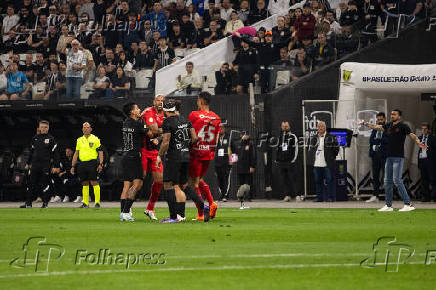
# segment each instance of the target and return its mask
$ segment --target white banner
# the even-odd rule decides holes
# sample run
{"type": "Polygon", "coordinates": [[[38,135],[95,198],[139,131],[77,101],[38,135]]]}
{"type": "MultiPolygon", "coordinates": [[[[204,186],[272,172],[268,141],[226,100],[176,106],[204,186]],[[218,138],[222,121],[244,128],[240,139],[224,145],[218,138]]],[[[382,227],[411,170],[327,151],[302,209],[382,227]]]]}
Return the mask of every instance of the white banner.
{"type": "MultiPolygon", "coordinates": [[[[185,65],[187,61],[193,62],[194,68],[201,76],[205,76],[212,71],[215,70],[215,66],[220,63],[233,61],[233,42],[231,41],[231,37],[227,37],[217,42],[206,47],[176,62],[161,69],[156,72],[156,80],[155,93],[167,95],[173,92],[177,89],[177,76],[185,72],[185,65]]],[[[270,30],[277,25],[277,18],[279,14],[270,17],[253,25],[251,25],[257,29],[263,26],[266,30],[270,30]]],[[[287,13],[287,11],[283,11],[283,15],[287,13]]]]}
{"type": "Polygon", "coordinates": [[[373,88],[378,89],[412,89],[417,88],[422,89],[426,88],[433,89],[436,87],[436,65],[432,64],[424,65],[401,65],[379,64],[369,64],[348,62],[341,65],[341,89],[342,91],[344,86],[350,86],[359,89],[369,89],[373,88]]]}

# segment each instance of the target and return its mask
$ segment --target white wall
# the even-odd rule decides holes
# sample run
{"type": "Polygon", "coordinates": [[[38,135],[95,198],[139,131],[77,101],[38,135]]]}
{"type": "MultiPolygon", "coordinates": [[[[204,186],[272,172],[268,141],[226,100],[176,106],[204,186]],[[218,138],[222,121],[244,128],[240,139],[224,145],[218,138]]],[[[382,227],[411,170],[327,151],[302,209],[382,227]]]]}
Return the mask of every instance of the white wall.
{"type": "MultiPolygon", "coordinates": [[[[194,63],[194,69],[201,75],[207,75],[210,71],[214,70],[217,63],[228,62],[233,62],[233,44],[230,36],[223,39],[196,52],[161,69],[156,72],[156,79],[155,94],[162,94],[166,95],[176,91],[177,76],[185,71],[185,65],[188,60],[194,63]]],[[[271,30],[276,24],[278,15],[274,15],[253,25],[251,25],[257,29],[263,26],[268,30],[271,30]]],[[[288,13],[285,10],[282,15],[288,13]]]]}

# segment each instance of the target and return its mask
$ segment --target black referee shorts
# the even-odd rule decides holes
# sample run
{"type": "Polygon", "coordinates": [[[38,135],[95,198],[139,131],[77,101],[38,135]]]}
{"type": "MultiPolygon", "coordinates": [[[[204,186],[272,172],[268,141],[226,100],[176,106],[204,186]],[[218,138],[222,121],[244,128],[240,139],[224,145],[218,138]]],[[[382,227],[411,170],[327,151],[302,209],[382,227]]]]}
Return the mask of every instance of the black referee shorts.
{"type": "Polygon", "coordinates": [[[78,174],[77,174],[81,182],[88,181],[96,181],[97,179],[97,170],[98,164],[96,158],[95,160],[85,161],[83,161],[79,163],[77,168],[78,174]]]}
{"type": "Polygon", "coordinates": [[[163,177],[163,181],[166,182],[171,182],[175,185],[180,185],[180,186],[185,184],[188,182],[189,168],[189,162],[182,162],[166,160],[165,165],[164,163],[163,177]]]}
{"type": "Polygon", "coordinates": [[[142,180],[143,178],[143,171],[142,167],[141,156],[140,155],[132,157],[130,156],[124,156],[122,160],[123,180],[126,181],[132,182],[133,180],[138,179],[142,180]]]}

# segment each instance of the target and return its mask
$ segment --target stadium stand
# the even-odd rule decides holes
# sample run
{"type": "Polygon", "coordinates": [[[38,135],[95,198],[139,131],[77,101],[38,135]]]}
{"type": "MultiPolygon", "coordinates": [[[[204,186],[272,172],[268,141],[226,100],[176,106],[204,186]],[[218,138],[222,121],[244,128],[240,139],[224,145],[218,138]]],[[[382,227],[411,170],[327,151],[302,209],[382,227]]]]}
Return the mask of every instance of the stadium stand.
{"type": "MultiPolygon", "coordinates": [[[[0,71],[3,79],[9,77],[11,62],[18,61],[19,69],[26,77],[14,87],[0,87],[1,99],[61,99],[74,83],[70,82],[72,71],[67,62],[74,57],[66,55],[72,48],[71,41],[76,38],[80,43],[79,53],[86,59],[86,65],[75,75],[80,77],[80,98],[114,98],[123,94],[94,94],[98,68],[104,66],[108,80],[108,91],[113,83],[117,66],[121,66],[130,84],[129,92],[153,91],[159,70],[166,71],[160,76],[176,90],[177,77],[181,71],[174,72],[174,81],[166,65],[178,67],[177,63],[188,59],[193,62],[203,81],[202,88],[214,93],[216,84],[212,70],[217,71],[223,62],[232,62],[237,53],[229,53],[232,49],[239,50],[238,44],[234,47],[229,39],[241,36],[249,40],[252,48],[262,51],[271,32],[274,46],[287,48],[289,61],[295,63],[295,56],[300,49],[304,49],[310,63],[309,72],[375,42],[381,38],[398,35],[400,29],[428,16],[434,8],[431,3],[416,1],[415,5],[380,4],[376,1],[276,1],[226,1],[220,2],[204,1],[146,1],[112,0],[44,1],[22,0],[18,1],[3,1],[0,5],[1,20],[0,60],[3,67],[0,71]],[[210,56],[220,53],[226,58],[211,64],[206,62],[201,51],[207,49],[210,56]],[[137,65],[141,42],[145,42],[148,60],[137,65]],[[246,35],[238,33],[241,24],[256,28],[255,35],[246,35]],[[160,38],[167,38],[168,48],[163,52],[159,51],[160,38]],[[32,87],[27,97],[22,94],[26,87],[25,78],[32,87]],[[58,64],[58,71],[52,71],[51,62],[58,64]],[[319,34],[327,40],[319,44],[319,34]],[[225,38],[225,31],[234,35],[225,38]],[[169,62],[167,58],[174,59],[175,63],[169,62]],[[210,54],[209,45],[214,51],[210,54]]],[[[283,79],[284,73],[279,73],[280,77],[274,84],[267,85],[263,76],[274,70],[272,63],[280,59],[278,50],[273,49],[267,63],[256,63],[256,85],[267,91],[294,80],[293,66],[289,67],[289,80],[283,79]]],[[[231,75],[237,79],[238,72],[233,68],[229,68],[235,72],[231,75]]],[[[232,92],[236,90],[237,80],[233,81],[232,92]]]]}

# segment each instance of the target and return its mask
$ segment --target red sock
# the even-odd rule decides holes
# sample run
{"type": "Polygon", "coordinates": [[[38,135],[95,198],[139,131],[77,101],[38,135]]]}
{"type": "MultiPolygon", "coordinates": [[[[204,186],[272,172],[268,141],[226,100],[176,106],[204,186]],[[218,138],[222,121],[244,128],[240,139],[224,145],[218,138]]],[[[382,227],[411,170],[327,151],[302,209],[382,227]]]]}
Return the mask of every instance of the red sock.
{"type": "Polygon", "coordinates": [[[153,211],[156,203],[159,197],[163,185],[162,183],[154,182],[153,181],[151,188],[151,193],[148,205],[147,206],[147,210],[149,210],[153,211]]]}
{"type": "MultiPolygon", "coordinates": [[[[195,204],[197,208],[199,217],[200,216],[203,216],[203,209],[199,207],[199,206],[196,202],[195,204]]],[[[199,188],[200,187],[196,187],[195,189],[200,198],[203,199],[199,188]]]]}
{"type": "Polygon", "coordinates": [[[204,181],[200,181],[199,186],[201,192],[206,198],[209,204],[209,207],[214,201],[214,200],[209,188],[209,187],[204,181]]]}

